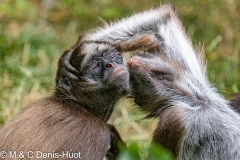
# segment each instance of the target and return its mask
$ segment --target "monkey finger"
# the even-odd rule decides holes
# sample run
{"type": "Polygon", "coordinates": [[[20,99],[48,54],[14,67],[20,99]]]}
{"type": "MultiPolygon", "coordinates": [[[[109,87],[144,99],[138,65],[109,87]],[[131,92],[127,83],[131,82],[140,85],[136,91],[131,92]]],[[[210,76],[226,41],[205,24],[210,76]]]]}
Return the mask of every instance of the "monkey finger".
{"type": "Polygon", "coordinates": [[[61,76],[70,78],[72,80],[78,81],[79,79],[76,75],[65,68],[63,67],[60,72],[60,74],[61,76]]]}
{"type": "Polygon", "coordinates": [[[62,59],[62,64],[68,71],[72,72],[77,73],[77,69],[73,67],[70,63],[70,61],[73,51],[71,48],[70,50],[65,52],[64,55],[64,57],[62,59]]]}
{"type": "Polygon", "coordinates": [[[77,73],[77,69],[72,66],[69,62],[68,60],[64,59],[63,64],[63,65],[68,71],[72,72],[77,73]]]}
{"type": "Polygon", "coordinates": [[[130,66],[133,64],[134,58],[131,58],[128,63],[129,67],[130,66]]]}

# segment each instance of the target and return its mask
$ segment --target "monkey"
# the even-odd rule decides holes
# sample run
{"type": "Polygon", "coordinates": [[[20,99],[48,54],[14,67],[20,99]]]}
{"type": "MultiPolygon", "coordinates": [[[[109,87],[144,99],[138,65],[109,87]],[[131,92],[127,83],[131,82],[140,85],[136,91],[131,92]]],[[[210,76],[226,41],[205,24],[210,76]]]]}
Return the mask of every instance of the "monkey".
{"type": "Polygon", "coordinates": [[[59,60],[58,64],[58,68],[56,76],[56,85],[54,93],[50,96],[33,103],[0,129],[0,151],[6,151],[7,155],[6,159],[11,159],[10,151],[13,155],[16,150],[16,159],[45,158],[41,156],[51,152],[52,157],[46,158],[61,159],[71,159],[73,154],[79,153],[78,159],[97,160],[109,159],[110,160],[115,159],[119,151],[116,144],[123,141],[115,127],[106,123],[113,111],[115,103],[129,92],[129,73],[126,65],[121,53],[116,48],[105,42],[101,42],[87,41],[86,37],[81,37],[75,45],[64,53],[59,60]],[[70,68],[66,68],[71,71],[69,75],[75,80],[70,80],[65,76],[61,76],[67,73],[65,67],[67,63],[71,63],[70,68]]]}
{"type": "Polygon", "coordinates": [[[160,118],[159,122],[153,134],[153,142],[160,144],[172,151],[178,160],[192,159],[197,160],[223,160],[227,159],[236,160],[240,159],[240,116],[235,112],[231,108],[228,101],[223,98],[209,82],[206,75],[206,69],[203,54],[194,49],[190,39],[187,35],[181,22],[175,10],[170,6],[162,6],[161,10],[165,12],[167,19],[162,23],[156,25],[157,31],[155,35],[158,46],[151,47],[143,53],[139,52],[129,60],[130,81],[132,85],[132,95],[135,99],[135,101],[144,112],[148,113],[148,117],[160,118]]]}

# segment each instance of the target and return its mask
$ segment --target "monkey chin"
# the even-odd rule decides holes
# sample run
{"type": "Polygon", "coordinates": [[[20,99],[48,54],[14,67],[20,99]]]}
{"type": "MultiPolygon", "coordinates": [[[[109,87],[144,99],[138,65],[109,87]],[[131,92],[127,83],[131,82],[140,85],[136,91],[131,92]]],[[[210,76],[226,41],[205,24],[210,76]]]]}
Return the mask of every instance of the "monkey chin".
{"type": "Polygon", "coordinates": [[[108,85],[110,85],[116,87],[118,92],[123,93],[121,94],[125,94],[129,93],[130,89],[129,84],[129,73],[127,69],[127,68],[122,67],[119,67],[115,68],[112,72],[110,79],[109,77],[108,85]]]}

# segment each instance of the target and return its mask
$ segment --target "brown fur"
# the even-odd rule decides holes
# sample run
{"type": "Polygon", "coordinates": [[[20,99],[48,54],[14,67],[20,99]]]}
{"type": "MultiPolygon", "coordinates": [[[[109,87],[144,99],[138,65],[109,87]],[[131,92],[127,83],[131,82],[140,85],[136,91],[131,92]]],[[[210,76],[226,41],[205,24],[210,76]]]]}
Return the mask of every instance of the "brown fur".
{"type": "Polygon", "coordinates": [[[118,48],[122,51],[124,52],[125,51],[130,51],[142,49],[143,50],[150,49],[147,47],[156,48],[157,44],[155,39],[156,38],[151,35],[143,35],[143,36],[135,38],[134,38],[131,40],[115,44],[116,48],[118,48]]]}
{"type": "Polygon", "coordinates": [[[0,150],[9,151],[17,151],[18,154],[21,150],[26,153],[29,151],[35,151],[62,153],[63,151],[67,151],[71,153],[76,153],[81,152],[81,159],[102,160],[107,153],[110,140],[110,131],[107,124],[96,117],[83,108],[76,103],[58,99],[57,97],[50,97],[41,100],[31,105],[27,108],[15,118],[4,126],[0,131],[0,150]]]}

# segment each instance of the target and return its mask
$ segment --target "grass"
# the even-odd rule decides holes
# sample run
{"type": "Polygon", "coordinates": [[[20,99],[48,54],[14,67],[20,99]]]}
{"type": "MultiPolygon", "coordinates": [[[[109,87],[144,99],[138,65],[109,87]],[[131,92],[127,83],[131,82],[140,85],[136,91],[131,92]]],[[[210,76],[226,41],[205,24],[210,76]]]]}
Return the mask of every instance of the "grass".
{"type": "MultiPolygon", "coordinates": [[[[7,122],[28,105],[33,102],[52,93],[55,83],[55,75],[57,67],[57,62],[62,53],[73,45],[80,34],[101,25],[100,17],[107,21],[115,20],[133,13],[142,11],[150,8],[159,6],[160,2],[153,0],[136,0],[130,1],[122,0],[115,2],[104,0],[75,1],[71,0],[61,1],[51,4],[44,4],[47,1],[1,0],[0,7],[0,95],[0,126],[7,122]]],[[[208,75],[210,80],[226,98],[230,98],[240,90],[239,78],[240,64],[240,40],[239,13],[240,1],[234,0],[230,1],[226,0],[184,0],[180,1],[174,0],[170,0],[168,1],[175,5],[186,28],[196,46],[201,46],[205,52],[208,63],[208,75]]],[[[117,127],[127,144],[136,142],[144,148],[145,144],[149,144],[151,139],[151,134],[157,124],[157,120],[146,120],[143,113],[137,110],[133,103],[128,100],[124,100],[119,103],[109,123],[113,123],[117,127]]]]}

